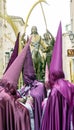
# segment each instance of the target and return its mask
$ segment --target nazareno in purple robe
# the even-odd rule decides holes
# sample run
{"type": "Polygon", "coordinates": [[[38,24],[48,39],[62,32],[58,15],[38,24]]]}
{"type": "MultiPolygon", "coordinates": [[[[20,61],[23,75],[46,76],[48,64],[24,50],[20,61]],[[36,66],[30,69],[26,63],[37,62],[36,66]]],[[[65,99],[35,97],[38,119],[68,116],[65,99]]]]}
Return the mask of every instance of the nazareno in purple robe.
{"type": "Polygon", "coordinates": [[[32,90],[31,88],[30,93],[34,100],[34,112],[35,126],[35,130],[39,130],[40,128],[41,121],[42,115],[42,102],[44,99],[46,95],[46,93],[45,89],[44,84],[36,80],[35,80],[32,85],[32,90]]]}
{"type": "Polygon", "coordinates": [[[41,129],[39,130],[74,130],[74,109],[73,111],[74,107],[74,85],[69,82],[70,81],[65,80],[65,76],[63,71],[62,56],[62,28],[61,23],[60,21],[59,27],[57,33],[56,39],[53,50],[50,66],[49,71],[49,80],[50,86],[52,89],[47,101],[47,102],[44,115],[42,120],[41,129]]]}
{"type": "Polygon", "coordinates": [[[15,94],[17,93],[13,90],[9,90],[8,87],[10,85],[7,85],[7,87],[5,82],[5,87],[3,84],[2,86],[3,82],[2,80],[2,85],[0,82],[0,130],[31,130],[30,119],[28,110],[21,104],[17,101],[15,100],[19,97],[15,94]]]}
{"type": "Polygon", "coordinates": [[[35,71],[33,65],[32,57],[31,52],[29,47],[27,53],[25,60],[23,70],[23,80],[25,85],[26,83],[26,85],[22,91],[23,95],[25,95],[25,91],[23,94],[23,90],[24,91],[26,86],[30,86],[30,95],[33,97],[34,101],[34,116],[35,130],[39,130],[41,121],[42,111],[42,102],[45,97],[45,89],[44,84],[36,80],[36,76],[35,71]]]}
{"type": "Polygon", "coordinates": [[[31,130],[30,119],[29,113],[27,109],[28,108],[26,108],[16,100],[18,97],[16,89],[17,91],[17,85],[21,70],[22,70],[22,68],[25,58],[27,50],[31,41],[31,39],[30,39],[23,49],[22,51],[17,57],[7,70],[4,74],[1,80],[0,81],[0,130],[31,130]]]}
{"type": "MultiPolygon", "coordinates": [[[[27,92],[25,92],[25,88],[23,87],[22,91],[21,89],[19,93],[21,92],[21,94],[19,95],[23,96],[21,95],[25,96],[29,94],[27,93],[30,92],[28,93],[33,97],[34,101],[34,108],[33,106],[34,110],[33,108],[34,118],[34,122],[35,130],[39,130],[40,128],[41,121],[42,115],[42,102],[44,99],[46,95],[46,91],[43,83],[40,82],[36,80],[35,79],[31,85],[30,83],[31,86],[28,90],[27,92]]],[[[30,81],[30,80],[31,79],[27,80],[30,81]]]]}
{"type": "Polygon", "coordinates": [[[63,79],[60,79],[56,81],[54,85],[50,95],[49,95],[45,111],[41,126],[41,129],[39,130],[74,130],[74,85],[63,79]]]}

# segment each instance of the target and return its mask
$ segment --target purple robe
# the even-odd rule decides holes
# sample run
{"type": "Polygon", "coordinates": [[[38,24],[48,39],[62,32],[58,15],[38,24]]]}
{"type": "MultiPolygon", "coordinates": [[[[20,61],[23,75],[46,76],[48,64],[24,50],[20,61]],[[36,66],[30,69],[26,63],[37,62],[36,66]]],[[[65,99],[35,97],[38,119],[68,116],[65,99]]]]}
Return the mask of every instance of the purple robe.
{"type": "Polygon", "coordinates": [[[74,109],[73,111],[74,107],[74,85],[70,83],[69,82],[62,79],[60,79],[56,81],[50,94],[48,98],[48,99],[45,111],[42,122],[41,127],[41,129],[39,130],[74,130],[74,109]]]}
{"type": "Polygon", "coordinates": [[[28,108],[26,108],[17,101],[15,99],[13,95],[11,95],[11,93],[1,86],[0,87],[0,130],[31,130],[30,121],[29,113],[27,109],[28,108]]]}
{"type": "Polygon", "coordinates": [[[42,102],[45,97],[45,89],[44,84],[36,80],[35,80],[32,85],[33,85],[33,86],[30,93],[31,95],[34,99],[34,112],[35,126],[35,130],[39,130],[40,128],[41,121],[42,113],[42,102]]]}
{"type": "Polygon", "coordinates": [[[45,89],[44,84],[36,80],[34,80],[32,84],[31,83],[31,87],[28,89],[27,93],[25,93],[25,89],[24,86],[20,92],[21,92],[21,97],[23,95],[24,96],[28,94],[29,91],[31,93],[29,94],[33,97],[34,101],[34,111],[33,109],[34,113],[34,118],[35,130],[39,130],[40,128],[42,113],[42,102],[46,95],[46,93],[45,89]]]}

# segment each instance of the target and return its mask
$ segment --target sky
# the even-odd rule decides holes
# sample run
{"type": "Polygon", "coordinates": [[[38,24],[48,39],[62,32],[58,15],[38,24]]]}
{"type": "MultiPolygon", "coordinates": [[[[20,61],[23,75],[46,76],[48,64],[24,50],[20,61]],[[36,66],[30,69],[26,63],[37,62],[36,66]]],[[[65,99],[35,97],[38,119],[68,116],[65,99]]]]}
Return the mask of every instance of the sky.
{"type": "MultiPolygon", "coordinates": [[[[42,37],[43,35],[46,31],[46,26],[47,24],[47,29],[51,32],[53,36],[57,36],[56,35],[58,29],[59,23],[61,20],[62,26],[62,32],[65,33],[66,31],[66,25],[69,25],[70,23],[70,0],[46,0],[47,2],[47,4],[43,2],[41,2],[44,12],[46,21],[46,25],[45,22],[41,8],[40,4],[37,4],[33,10],[32,11],[30,17],[29,15],[28,26],[26,29],[26,33],[28,36],[31,32],[31,27],[33,26],[37,26],[38,32],[42,37]]],[[[12,0],[12,3],[11,0],[7,0],[7,14],[10,15],[14,16],[18,16],[22,17],[25,22],[26,20],[30,10],[32,7],[38,0],[12,0]]]]}

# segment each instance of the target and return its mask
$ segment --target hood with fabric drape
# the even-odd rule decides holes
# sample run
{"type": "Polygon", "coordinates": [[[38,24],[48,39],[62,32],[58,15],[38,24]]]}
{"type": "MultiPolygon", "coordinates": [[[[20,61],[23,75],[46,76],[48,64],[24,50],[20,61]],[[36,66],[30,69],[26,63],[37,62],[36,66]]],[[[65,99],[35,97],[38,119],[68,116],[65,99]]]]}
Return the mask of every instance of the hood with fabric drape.
{"type": "Polygon", "coordinates": [[[19,44],[19,40],[20,34],[19,32],[15,43],[14,49],[12,53],[7,66],[4,72],[5,73],[10,66],[16,58],[18,56],[19,44]]]}
{"type": "Polygon", "coordinates": [[[3,76],[0,82],[4,83],[4,87],[5,87],[10,90],[15,89],[16,91],[17,87],[18,81],[20,74],[22,70],[22,69],[25,59],[29,45],[31,41],[31,37],[29,41],[28,42],[27,44],[26,42],[26,44],[22,51],[17,57],[11,65],[3,76]]]}
{"type": "Polygon", "coordinates": [[[52,87],[52,86],[56,80],[60,78],[64,78],[64,75],[62,61],[63,61],[62,58],[62,29],[61,22],[60,22],[57,33],[56,39],[53,50],[52,54],[51,63],[50,61],[49,75],[49,79],[51,87],[52,87]]]}
{"type": "Polygon", "coordinates": [[[33,64],[32,57],[30,49],[30,47],[28,47],[28,49],[25,59],[23,70],[23,78],[24,84],[29,85],[30,84],[31,85],[36,78],[36,76],[33,64]]]}

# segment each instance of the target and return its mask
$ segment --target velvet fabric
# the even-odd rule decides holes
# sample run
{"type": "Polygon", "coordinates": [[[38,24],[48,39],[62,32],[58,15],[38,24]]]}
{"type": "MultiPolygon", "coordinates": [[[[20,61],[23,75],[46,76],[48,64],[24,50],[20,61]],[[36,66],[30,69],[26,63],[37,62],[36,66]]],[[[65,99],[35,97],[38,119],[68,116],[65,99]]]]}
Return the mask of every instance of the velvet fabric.
{"type": "Polygon", "coordinates": [[[35,80],[32,85],[32,87],[30,91],[30,93],[34,100],[34,117],[35,121],[34,119],[35,123],[35,130],[39,130],[40,128],[41,121],[42,115],[42,102],[44,99],[46,95],[46,91],[43,83],[39,82],[40,81],[35,80]]]}
{"type": "Polygon", "coordinates": [[[23,70],[23,82],[27,85],[31,85],[36,78],[35,70],[34,69],[33,64],[32,57],[30,49],[30,45],[27,51],[27,53],[25,59],[23,70]]]}
{"type": "Polygon", "coordinates": [[[35,130],[39,130],[41,121],[42,111],[42,102],[45,97],[45,91],[44,84],[36,80],[36,76],[33,65],[32,57],[30,49],[30,48],[29,46],[27,53],[24,64],[23,73],[23,78],[24,84],[26,84],[26,85],[23,90],[23,88],[22,87],[21,96],[29,94],[33,97],[34,101],[34,111],[33,109],[34,114],[34,118],[35,130]],[[26,88],[27,85],[27,90],[26,88]]]}
{"type": "Polygon", "coordinates": [[[62,27],[61,22],[60,22],[57,33],[56,37],[56,41],[55,42],[52,54],[51,62],[50,63],[49,74],[54,73],[52,72],[58,71],[63,72],[62,59],[62,27]]]}
{"type": "Polygon", "coordinates": [[[41,127],[41,129],[39,130],[74,130],[74,85],[63,79],[58,79],[53,86],[53,88],[48,98],[48,99],[45,111],[42,122],[41,127]]]}
{"type": "Polygon", "coordinates": [[[5,73],[10,66],[16,58],[18,56],[19,44],[19,40],[20,34],[19,32],[15,43],[14,49],[12,53],[7,66],[4,72],[5,73]]]}
{"type": "Polygon", "coordinates": [[[21,69],[22,71],[22,66],[23,66],[26,55],[27,50],[31,41],[31,37],[30,39],[26,45],[25,48],[23,48],[22,52],[19,54],[15,60],[11,65],[3,76],[1,80],[0,81],[0,130],[31,130],[30,122],[30,118],[28,110],[23,105],[18,102],[18,100],[15,100],[18,98],[17,91],[16,92],[17,88],[18,80],[20,75],[21,69]]]}
{"type": "Polygon", "coordinates": [[[49,76],[49,80],[51,87],[51,93],[49,95],[46,106],[45,111],[43,116],[40,130],[74,130],[74,85],[68,81],[64,79],[64,76],[62,62],[62,31],[61,24],[60,22],[57,34],[56,41],[54,47],[51,61],[50,65],[49,76]]]}
{"type": "Polygon", "coordinates": [[[29,85],[29,90],[27,85],[27,92],[26,90],[26,86],[24,87],[23,88],[21,93],[23,94],[20,96],[24,95],[22,96],[27,96],[29,94],[33,97],[34,101],[33,114],[34,112],[34,120],[35,130],[39,130],[40,128],[42,113],[42,102],[43,100],[46,96],[46,91],[43,83],[40,82],[36,80],[34,80],[32,84],[31,85],[30,87],[29,85]]]}
{"type": "Polygon", "coordinates": [[[12,96],[10,92],[6,92],[4,88],[2,87],[4,86],[0,86],[0,130],[31,130],[30,121],[29,113],[27,109],[17,101],[15,99],[13,95],[12,96]]]}
{"type": "Polygon", "coordinates": [[[18,81],[20,74],[20,73],[22,70],[22,69],[25,59],[28,48],[31,41],[31,37],[29,41],[28,42],[28,44],[27,42],[21,53],[19,54],[11,65],[5,73],[2,78],[2,80],[6,80],[10,85],[13,84],[14,84],[15,87],[16,85],[15,89],[17,89],[16,86],[17,88],[18,81]]]}

